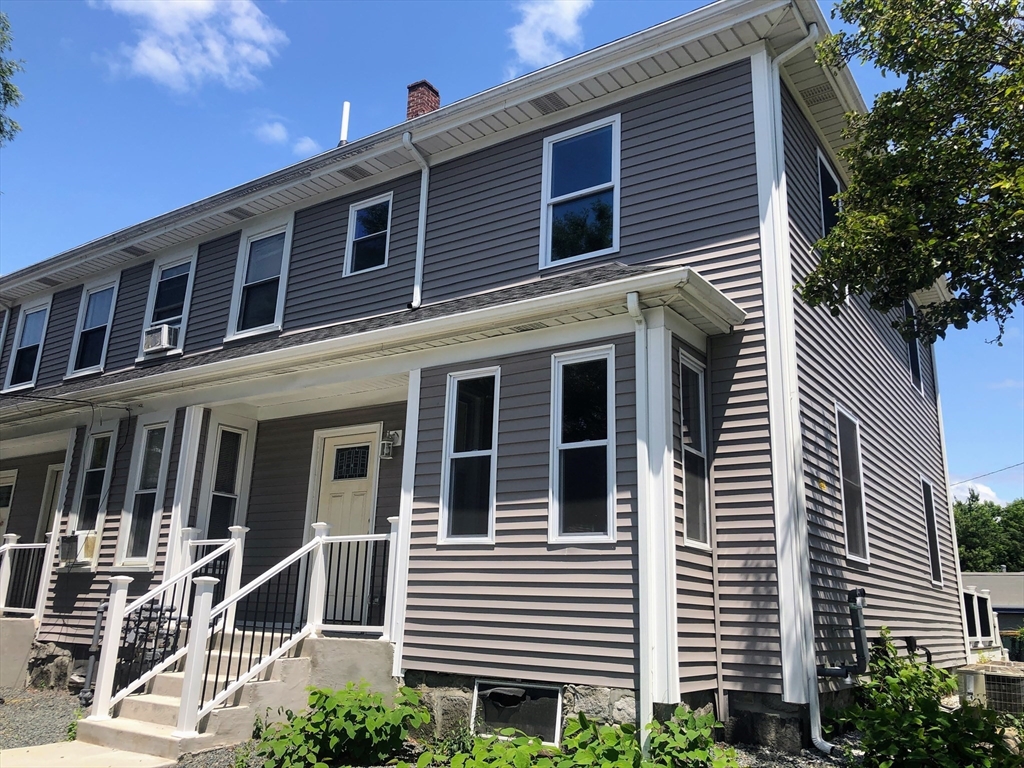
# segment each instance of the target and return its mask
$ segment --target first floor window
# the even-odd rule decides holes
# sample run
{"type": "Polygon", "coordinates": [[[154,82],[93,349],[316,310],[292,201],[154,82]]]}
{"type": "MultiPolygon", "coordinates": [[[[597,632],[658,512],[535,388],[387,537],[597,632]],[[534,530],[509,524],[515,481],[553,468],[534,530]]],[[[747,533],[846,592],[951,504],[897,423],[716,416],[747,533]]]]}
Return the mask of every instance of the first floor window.
{"type": "Polygon", "coordinates": [[[841,409],[837,408],[837,423],[841,485],[841,491],[846,539],[847,555],[853,558],[867,560],[868,550],[859,431],[859,425],[856,419],[841,409]]]}
{"type": "Polygon", "coordinates": [[[211,539],[225,539],[230,536],[229,529],[234,524],[239,492],[239,481],[243,443],[243,432],[221,428],[214,465],[215,471],[207,530],[207,537],[211,539]]]}
{"type": "Polygon", "coordinates": [[[17,470],[8,470],[0,472],[0,531],[6,530],[9,519],[17,476],[17,470]]]}
{"type": "Polygon", "coordinates": [[[613,535],[614,489],[613,475],[614,411],[613,349],[554,355],[552,442],[553,504],[555,537],[609,538],[613,535]]]}
{"type": "Polygon", "coordinates": [[[705,415],[704,373],[703,368],[684,360],[680,365],[680,433],[684,482],[685,536],[687,540],[705,544],[709,544],[709,520],[705,415]]]}
{"type": "Polygon", "coordinates": [[[76,523],[76,531],[95,531],[108,484],[108,468],[110,463],[112,434],[91,435],[86,456],[85,468],[82,481],[82,489],[76,523]]]}
{"type": "Polygon", "coordinates": [[[495,479],[497,444],[497,427],[498,369],[452,374],[448,377],[448,395],[446,411],[446,457],[443,517],[446,527],[444,534],[447,538],[487,539],[493,535],[493,516],[495,500],[495,479]]]}
{"type": "Polygon", "coordinates": [[[33,310],[23,311],[12,361],[10,365],[9,386],[14,386],[32,383],[35,379],[48,311],[47,306],[33,310]]]}
{"type": "Polygon", "coordinates": [[[97,290],[87,291],[84,301],[82,318],[76,348],[73,371],[82,371],[100,367],[103,359],[111,318],[115,288],[112,284],[97,290]]]}
{"type": "Polygon", "coordinates": [[[932,485],[922,478],[922,494],[923,498],[925,522],[930,564],[931,580],[939,585],[942,581],[942,576],[940,556],[932,485]]]}
{"type": "Polygon", "coordinates": [[[162,508],[158,495],[163,465],[166,424],[147,426],[143,428],[142,452],[136,490],[131,502],[131,519],[126,554],[126,559],[148,559],[157,508],[162,508]]]}
{"type": "Polygon", "coordinates": [[[281,276],[286,236],[285,231],[250,241],[244,267],[244,274],[239,301],[239,312],[236,331],[240,332],[274,324],[277,320],[279,296],[281,284],[281,276]]]}

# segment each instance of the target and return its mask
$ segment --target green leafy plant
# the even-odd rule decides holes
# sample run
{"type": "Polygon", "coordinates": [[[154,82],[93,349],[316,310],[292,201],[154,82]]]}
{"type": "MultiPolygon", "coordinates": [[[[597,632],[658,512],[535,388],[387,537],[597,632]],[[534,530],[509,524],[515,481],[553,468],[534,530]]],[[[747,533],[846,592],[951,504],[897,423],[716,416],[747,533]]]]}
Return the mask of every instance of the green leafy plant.
{"type": "Polygon", "coordinates": [[[78,721],[81,720],[84,715],[84,711],[80,708],[76,708],[73,713],[71,722],[68,723],[66,730],[66,741],[75,741],[77,738],[77,731],[78,721]]]}
{"type": "Polygon", "coordinates": [[[644,764],[642,758],[642,745],[637,737],[635,726],[630,724],[618,725],[605,725],[590,720],[582,713],[567,723],[561,747],[567,757],[559,766],[586,765],[597,765],[612,768],[639,768],[644,764]]]}
{"type": "Polygon", "coordinates": [[[326,768],[330,766],[356,766],[379,765],[393,758],[404,745],[410,729],[429,723],[429,714],[420,704],[420,696],[411,688],[401,688],[393,706],[386,706],[382,694],[371,692],[365,683],[349,684],[342,690],[311,688],[307,707],[300,715],[287,710],[285,722],[269,724],[264,729],[256,751],[263,760],[263,768],[326,768]]]}
{"type": "Polygon", "coordinates": [[[653,763],[674,768],[732,768],[738,765],[735,749],[716,746],[714,738],[714,730],[723,726],[711,712],[697,714],[684,707],[677,707],[672,718],[664,723],[651,723],[650,756],[653,763]]]}
{"type": "MultiPolygon", "coordinates": [[[[428,750],[423,752],[417,760],[416,768],[425,768],[439,765],[454,768],[555,768],[567,764],[559,761],[562,752],[556,747],[544,744],[540,738],[528,736],[511,728],[507,728],[494,735],[475,738],[471,751],[455,753],[451,757],[428,750]]],[[[398,762],[398,768],[410,768],[408,763],[398,762]]]]}
{"type": "Polygon", "coordinates": [[[1024,765],[1024,756],[1013,754],[1003,741],[1004,722],[1001,716],[980,706],[969,705],[950,711],[943,710],[941,698],[956,690],[956,682],[948,672],[922,663],[912,653],[908,658],[900,657],[887,629],[883,628],[880,642],[872,649],[869,667],[871,678],[858,692],[859,701],[841,718],[861,732],[865,768],[1019,768],[1024,765]]]}
{"type": "Polygon", "coordinates": [[[426,743],[426,750],[433,755],[434,765],[444,765],[452,757],[460,753],[471,754],[477,738],[468,724],[462,722],[446,732],[437,740],[426,743]]]}

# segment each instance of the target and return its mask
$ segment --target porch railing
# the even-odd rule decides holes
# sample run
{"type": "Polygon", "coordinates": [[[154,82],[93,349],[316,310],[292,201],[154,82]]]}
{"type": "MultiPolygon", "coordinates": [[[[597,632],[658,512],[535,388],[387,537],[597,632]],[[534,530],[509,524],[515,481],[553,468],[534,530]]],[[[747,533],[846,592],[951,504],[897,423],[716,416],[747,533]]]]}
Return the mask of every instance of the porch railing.
{"type": "Polygon", "coordinates": [[[36,616],[46,588],[43,577],[48,543],[34,543],[18,544],[19,535],[15,534],[5,534],[0,549],[0,616],[6,613],[36,616]]]}

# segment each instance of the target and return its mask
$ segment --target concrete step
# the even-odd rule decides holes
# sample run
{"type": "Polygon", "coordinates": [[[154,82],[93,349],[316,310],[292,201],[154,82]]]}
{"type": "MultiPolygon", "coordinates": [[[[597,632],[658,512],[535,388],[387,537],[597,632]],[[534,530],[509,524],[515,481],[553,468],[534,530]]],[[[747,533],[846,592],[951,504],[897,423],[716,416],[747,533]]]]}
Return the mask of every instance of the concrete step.
{"type": "Polygon", "coordinates": [[[80,741],[65,742],[22,748],[0,750],[0,764],[5,768],[175,768],[176,760],[152,755],[119,750],[80,741]]]}
{"type": "MultiPolygon", "coordinates": [[[[211,636],[207,644],[208,648],[215,650],[222,647],[226,651],[248,654],[250,648],[255,647],[258,653],[262,644],[263,655],[270,654],[282,641],[281,631],[275,630],[272,636],[269,629],[265,634],[262,630],[253,631],[249,630],[228,630],[224,635],[223,643],[221,639],[222,633],[218,632],[211,636]]],[[[294,630],[285,630],[284,638],[290,636],[294,630]]]]}
{"type": "Polygon", "coordinates": [[[141,695],[130,695],[122,701],[118,717],[172,726],[176,725],[180,707],[180,698],[176,696],[170,696],[151,694],[143,694],[141,695]]]}
{"type": "MultiPolygon", "coordinates": [[[[161,673],[154,677],[148,693],[164,696],[181,697],[184,679],[184,671],[179,672],[167,672],[161,673]]],[[[208,692],[212,691],[214,685],[227,679],[234,679],[238,668],[232,665],[229,676],[226,668],[222,666],[219,678],[213,673],[204,677],[208,692]]],[[[272,665],[257,676],[256,680],[266,680],[270,678],[274,665],[272,665]]],[[[247,671],[247,667],[243,667],[242,672],[247,671]]],[[[212,670],[216,670],[215,665],[212,670]]]]}
{"type": "Polygon", "coordinates": [[[85,743],[161,757],[175,760],[182,754],[208,749],[220,745],[214,734],[206,733],[188,737],[180,737],[173,734],[174,726],[154,723],[122,717],[112,719],[102,720],[85,719],[78,722],[78,740],[85,743]]]}

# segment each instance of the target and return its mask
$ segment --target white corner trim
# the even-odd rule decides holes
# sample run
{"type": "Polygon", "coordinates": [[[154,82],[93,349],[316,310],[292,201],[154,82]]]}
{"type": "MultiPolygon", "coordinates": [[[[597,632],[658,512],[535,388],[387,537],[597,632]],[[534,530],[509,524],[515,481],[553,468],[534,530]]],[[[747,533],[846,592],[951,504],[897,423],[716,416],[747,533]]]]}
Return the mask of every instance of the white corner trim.
{"type": "Polygon", "coordinates": [[[403,447],[402,483],[400,499],[398,545],[392,556],[395,560],[395,574],[392,617],[393,623],[390,635],[395,646],[394,650],[392,676],[399,677],[403,674],[402,657],[404,646],[405,621],[408,597],[412,521],[417,458],[421,376],[421,369],[413,368],[409,373],[406,420],[403,447]]]}

